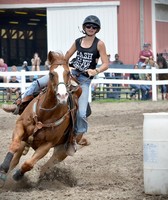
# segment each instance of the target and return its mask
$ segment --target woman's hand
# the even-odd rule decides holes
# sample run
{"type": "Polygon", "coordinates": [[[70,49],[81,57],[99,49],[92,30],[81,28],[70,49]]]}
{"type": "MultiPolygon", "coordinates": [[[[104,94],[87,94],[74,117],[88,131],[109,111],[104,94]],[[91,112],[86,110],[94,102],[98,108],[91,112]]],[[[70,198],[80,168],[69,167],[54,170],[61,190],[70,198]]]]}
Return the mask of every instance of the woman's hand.
{"type": "Polygon", "coordinates": [[[89,69],[85,71],[87,72],[89,76],[95,76],[100,72],[96,69],[89,69]]]}

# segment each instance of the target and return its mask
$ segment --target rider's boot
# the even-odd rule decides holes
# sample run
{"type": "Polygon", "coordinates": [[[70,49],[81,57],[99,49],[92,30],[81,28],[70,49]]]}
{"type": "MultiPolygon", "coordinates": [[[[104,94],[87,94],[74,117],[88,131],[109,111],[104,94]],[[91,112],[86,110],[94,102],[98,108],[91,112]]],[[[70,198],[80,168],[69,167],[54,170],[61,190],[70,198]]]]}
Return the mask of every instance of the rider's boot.
{"type": "Polygon", "coordinates": [[[76,137],[76,140],[77,144],[84,146],[86,146],[90,145],[90,143],[86,137],[85,137],[83,133],[80,134],[79,133],[76,137]]]}
{"type": "Polygon", "coordinates": [[[32,96],[28,96],[22,99],[18,99],[15,104],[10,104],[12,105],[7,104],[3,104],[2,107],[2,109],[6,112],[12,113],[16,115],[19,114],[20,109],[20,105],[25,102],[30,101],[35,97],[32,96]]]}
{"type": "Polygon", "coordinates": [[[15,103],[17,104],[10,104],[12,105],[7,104],[3,104],[2,107],[2,109],[6,112],[12,113],[16,113],[17,114],[18,107],[20,103],[21,100],[18,100],[20,101],[15,103]]]}

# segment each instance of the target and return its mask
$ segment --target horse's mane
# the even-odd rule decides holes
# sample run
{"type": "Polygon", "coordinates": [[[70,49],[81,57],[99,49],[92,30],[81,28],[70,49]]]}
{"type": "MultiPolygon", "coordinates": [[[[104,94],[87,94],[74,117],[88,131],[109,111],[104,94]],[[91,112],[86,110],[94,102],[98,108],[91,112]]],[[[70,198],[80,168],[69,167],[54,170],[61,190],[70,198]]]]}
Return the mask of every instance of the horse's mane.
{"type": "Polygon", "coordinates": [[[168,68],[168,64],[165,58],[164,58],[162,53],[158,54],[157,55],[157,64],[162,63],[163,64],[163,68],[168,68]]]}

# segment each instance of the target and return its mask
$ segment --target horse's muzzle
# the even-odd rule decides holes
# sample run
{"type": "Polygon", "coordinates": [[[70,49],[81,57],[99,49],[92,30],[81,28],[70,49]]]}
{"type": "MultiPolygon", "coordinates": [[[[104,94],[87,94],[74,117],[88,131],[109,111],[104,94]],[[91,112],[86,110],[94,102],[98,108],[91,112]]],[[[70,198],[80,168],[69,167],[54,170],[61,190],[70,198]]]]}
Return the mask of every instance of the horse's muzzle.
{"type": "Polygon", "coordinates": [[[57,93],[57,98],[60,104],[66,104],[68,99],[69,95],[68,93],[63,94],[57,93]]]}

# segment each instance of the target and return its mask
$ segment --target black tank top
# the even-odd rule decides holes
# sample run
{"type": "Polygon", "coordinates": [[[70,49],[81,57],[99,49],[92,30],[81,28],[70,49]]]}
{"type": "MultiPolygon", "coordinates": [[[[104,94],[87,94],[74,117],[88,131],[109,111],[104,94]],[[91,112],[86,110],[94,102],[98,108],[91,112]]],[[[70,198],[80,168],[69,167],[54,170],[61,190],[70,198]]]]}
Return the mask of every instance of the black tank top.
{"type": "Polygon", "coordinates": [[[75,60],[73,64],[74,67],[79,70],[82,71],[89,69],[95,69],[97,64],[96,59],[98,59],[100,56],[99,52],[97,48],[97,45],[99,40],[96,36],[93,42],[91,47],[89,48],[85,48],[81,47],[81,42],[83,37],[76,39],[75,43],[76,45],[77,51],[77,55],[75,60]]]}

